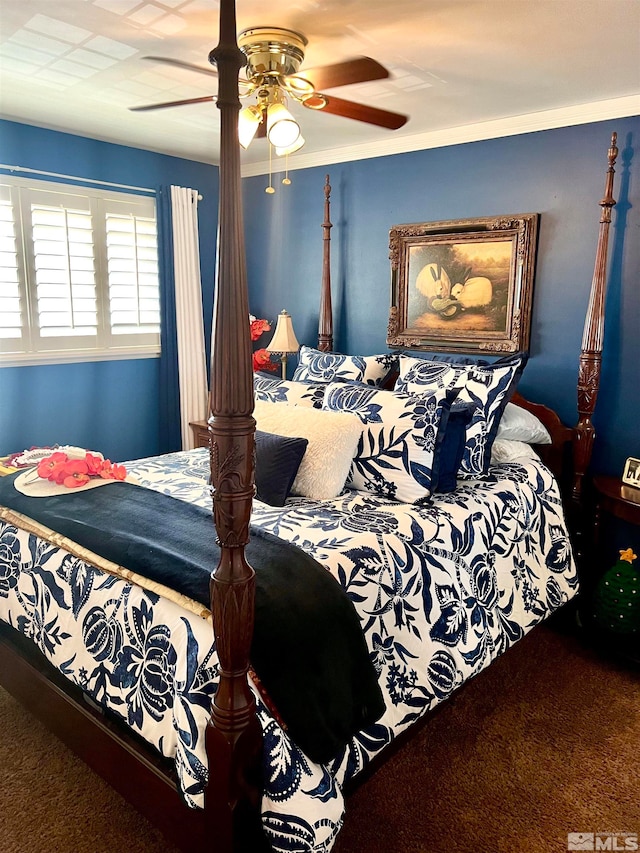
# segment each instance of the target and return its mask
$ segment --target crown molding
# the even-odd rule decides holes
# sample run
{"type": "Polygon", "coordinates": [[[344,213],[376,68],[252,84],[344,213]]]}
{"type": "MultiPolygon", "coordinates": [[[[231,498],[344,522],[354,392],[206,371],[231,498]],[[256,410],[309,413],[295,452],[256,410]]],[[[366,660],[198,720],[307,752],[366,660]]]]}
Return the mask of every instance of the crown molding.
{"type": "MultiPolygon", "coordinates": [[[[512,117],[406,136],[394,136],[384,140],[360,145],[328,149],[307,154],[297,153],[289,159],[288,168],[289,172],[301,169],[366,159],[504,137],[631,116],[640,115],[640,94],[574,106],[536,112],[512,117]]],[[[270,164],[266,161],[242,166],[242,177],[247,177],[268,174],[270,164]]]]}

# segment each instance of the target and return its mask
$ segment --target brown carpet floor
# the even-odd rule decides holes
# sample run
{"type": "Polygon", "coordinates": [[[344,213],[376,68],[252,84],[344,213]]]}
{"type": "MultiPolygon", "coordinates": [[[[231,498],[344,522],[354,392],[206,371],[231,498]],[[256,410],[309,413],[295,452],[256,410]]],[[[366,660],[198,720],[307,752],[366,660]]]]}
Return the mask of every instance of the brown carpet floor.
{"type": "MultiPolygon", "coordinates": [[[[564,853],[569,832],[620,831],[640,833],[640,681],[637,667],[620,663],[585,646],[577,637],[556,628],[540,627],[461,690],[348,799],[345,824],[333,853],[564,853]]],[[[16,853],[173,853],[174,848],[126,803],[0,689],[0,852],[16,853]]]]}

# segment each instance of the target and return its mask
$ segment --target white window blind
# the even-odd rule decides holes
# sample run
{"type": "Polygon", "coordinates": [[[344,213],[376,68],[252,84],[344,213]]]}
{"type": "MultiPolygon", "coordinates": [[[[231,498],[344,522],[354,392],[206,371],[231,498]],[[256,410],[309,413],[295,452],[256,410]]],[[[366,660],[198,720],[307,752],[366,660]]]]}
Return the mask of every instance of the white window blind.
{"type": "MultiPolygon", "coordinates": [[[[35,292],[38,331],[41,338],[90,337],[95,346],[97,342],[98,322],[91,201],[83,197],[28,190],[24,193],[30,206],[31,244],[27,248],[32,266],[35,292]]],[[[59,347],[59,341],[51,342],[50,347],[59,347]]]]}
{"type": "Polygon", "coordinates": [[[11,340],[19,346],[23,336],[23,309],[19,281],[17,226],[14,210],[14,201],[11,187],[7,185],[0,185],[0,340],[11,340]]]}
{"type": "Polygon", "coordinates": [[[0,321],[0,350],[3,362],[28,363],[40,360],[79,360],[83,358],[121,357],[159,353],[160,310],[155,207],[154,198],[42,183],[37,188],[19,178],[13,186],[7,185],[0,196],[0,268],[2,309],[7,305],[0,321]]]}
{"type": "Polygon", "coordinates": [[[160,307],[158,281],[157,235],[155,217],[151,217],[142,210],[120,211],[116,202],[107,207],[105,223],[107,264],[108,268],[110,329],[113,335],[158,335],[160,330],[160,307]]]}

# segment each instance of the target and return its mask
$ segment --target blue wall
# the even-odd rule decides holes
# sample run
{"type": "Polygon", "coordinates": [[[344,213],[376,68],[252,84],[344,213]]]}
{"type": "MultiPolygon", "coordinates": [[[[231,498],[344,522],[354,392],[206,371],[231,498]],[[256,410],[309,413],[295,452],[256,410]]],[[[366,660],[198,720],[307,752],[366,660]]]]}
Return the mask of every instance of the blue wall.
{"type": "MultiPolygon", "coordinates": [[[[0,368],[0,456],[35,445],[74,444],[99,450],[115,461],[151,455],[159,451],[160,404],[158,358],[118,361],[0,368]]],[[[199,206],[201,261],[207,341],[210,335],[213,294],[218,195],[218,169],[214,166],[0,120],[0,162],[10,165],[153,189],[161,185],[175,184],[198,189],[203,196],[199,206]]]]}
{"type": "MultiPolygon", "coordinates": [[[[304,344],[315,345],[322,258],[323,183],[327,171],[332,183],[332,262],[336,350],[366,354],[385,350],[390,288],[388,229],[395,224],[528,212],[541,212],[530,358],[520,389],[527,395],[555,407],[567,423],[575,423],[577,362],[594,261],[607,152],[612,129],[617,131],[620,150],[614,192],[617,199],[611,231],[603,380],[597,411],[596,469],[619,473],[627,456],[640,456],[640,289],[637,282],[640,258],[638,186],[640,117],[292,172],[292,186],[279,186],[275,195],[264,194],[265,175],[243,180],[251,312],[274,320],[284,307],[293,315],[297,335],[304,344]]],[[[73,443],[94,447],[119,460],[158,452],[159,408],[158,361],[146,360],[0,369],[0,455],[36,444],[73,443]]],[[[213,289],[217,216],[218,174],[216,167],[8,122],[0,122],[0,162],[143,187],[174,183],[198,188],[204,196],[199,208],[206,335],[209,340],[213,289]]]]}
{"type": "Polygon", "coordinates": [[[519,389],[528,397],[554,407],[568,425],[576,422],[576,380],[583,325],[593,273],[608,149],[612,131],[617,131],[620,151],[614,187],[617,204],[610,233],[608,289],[602,383],[595,421],[598,432],[593,468],[620,474],[627,455],[640,456],[640,288],[637,281],[640,268],[640,181],[640,117],[606,122],[291,172],[292,186],[284,187],[274,175],[275,195],[265,195],[266,177],[260,176],[244,180],[251,311],[272,320],[284,307],[292,314],[299,341],[315,347],[322,262],[323,183],[328,171],[332,188],[332,273],[336,351],[366,354],[384,351],[390,299],[389,229],[392,225],[493,215],[539,212],[541,216],[532,323],[531,356],[519,389]]]}

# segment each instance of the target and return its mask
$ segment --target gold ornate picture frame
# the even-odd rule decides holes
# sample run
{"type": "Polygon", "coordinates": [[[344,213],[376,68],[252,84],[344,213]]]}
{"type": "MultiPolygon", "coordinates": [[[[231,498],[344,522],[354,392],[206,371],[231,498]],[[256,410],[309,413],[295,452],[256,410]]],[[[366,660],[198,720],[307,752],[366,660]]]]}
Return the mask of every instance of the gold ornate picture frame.
{"type": "Polygon", "coordinates": [[[505,353],[528,350],[529,344],[539,213],[523,214],[394,226],[390,231],[390,253],[392,280],[391,305],[387,336],[388,346],[431,351],[474,353],[505,353]]]}

